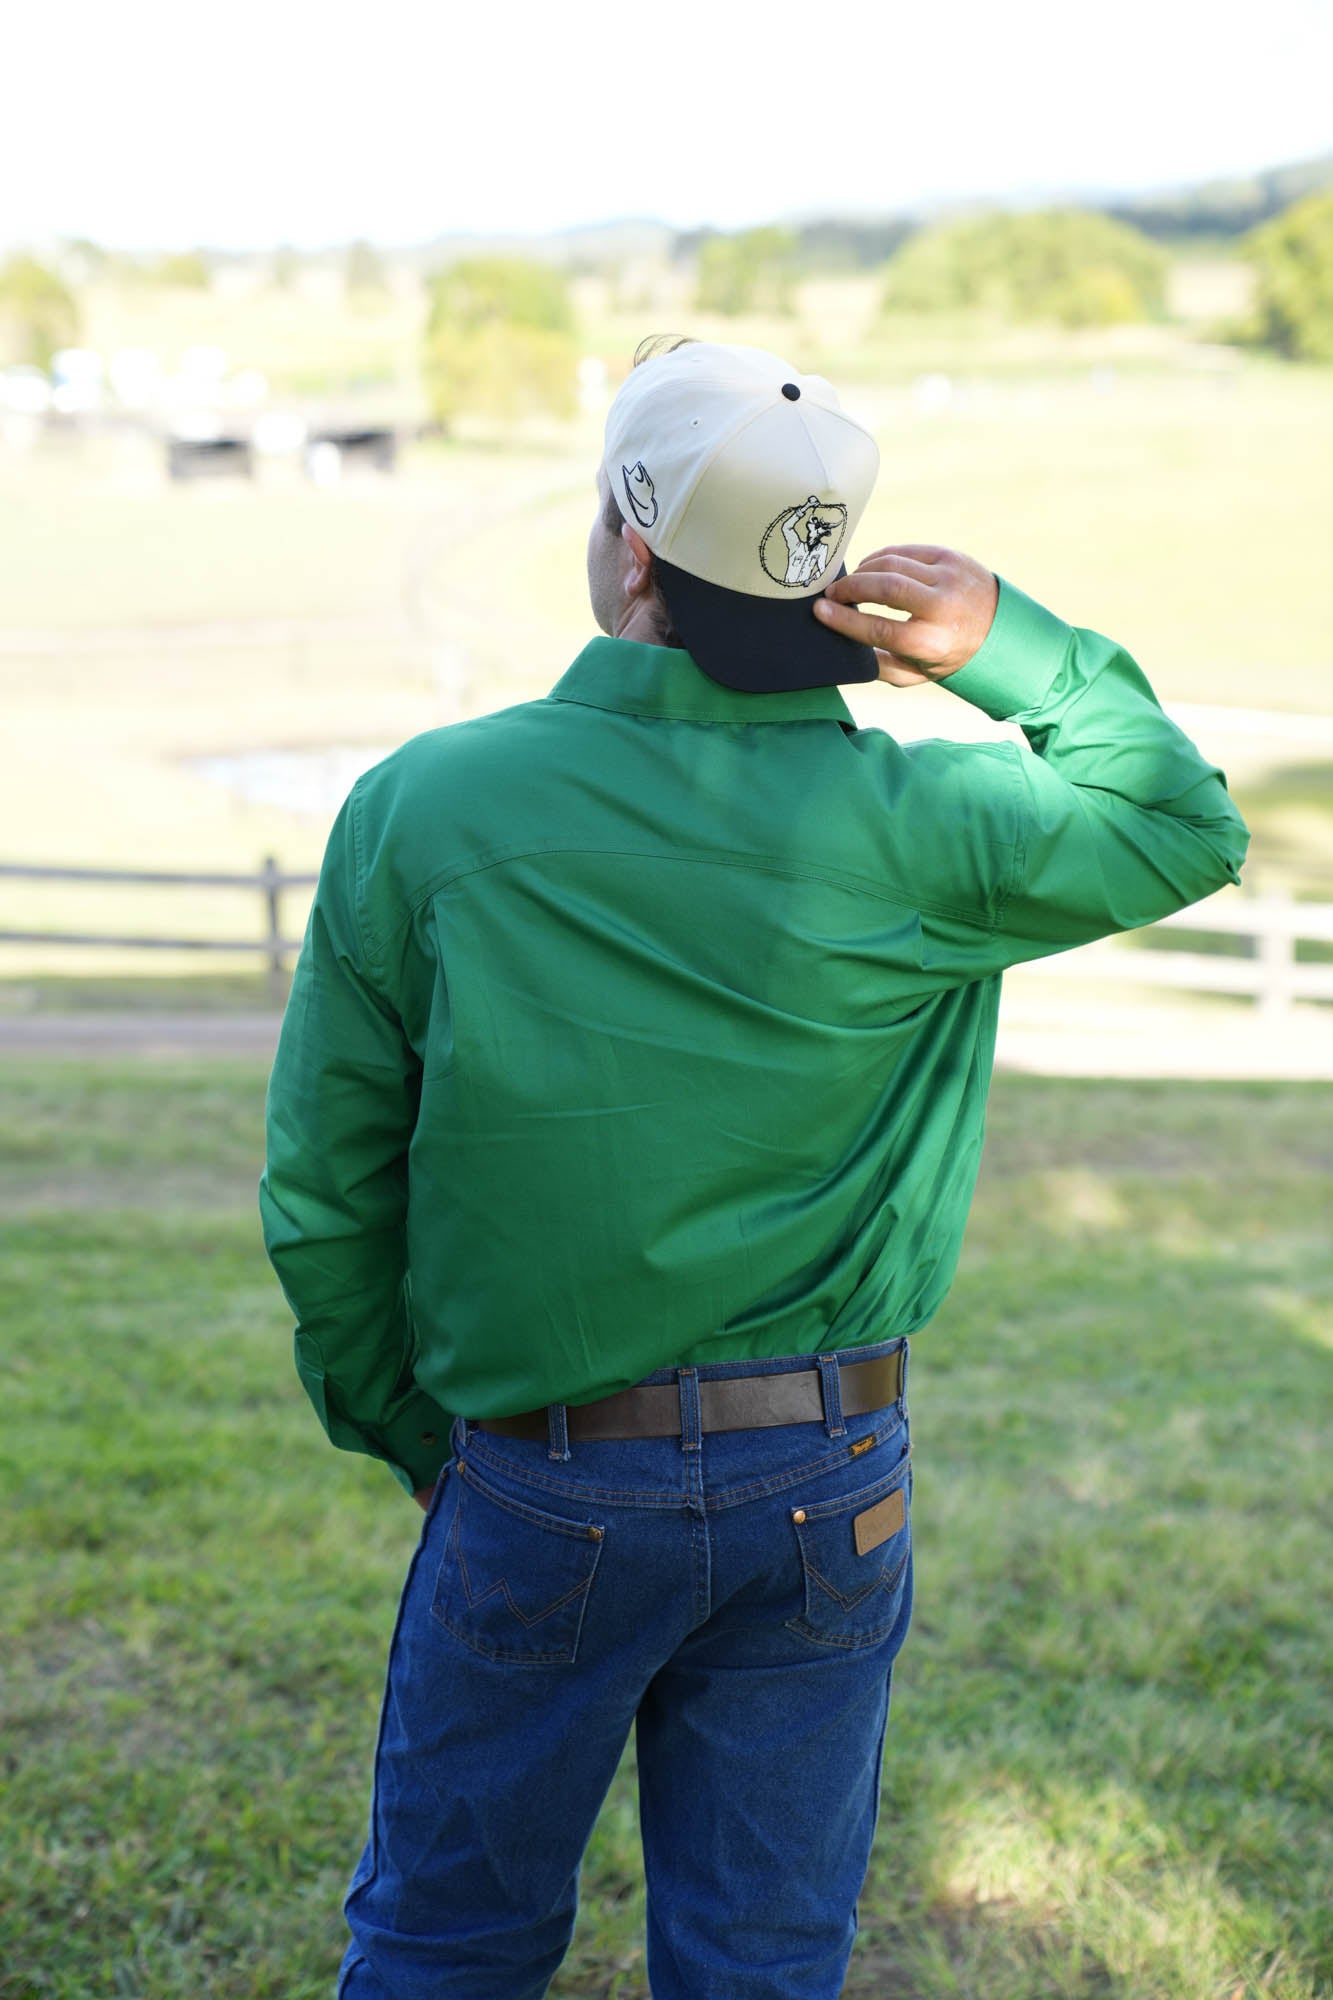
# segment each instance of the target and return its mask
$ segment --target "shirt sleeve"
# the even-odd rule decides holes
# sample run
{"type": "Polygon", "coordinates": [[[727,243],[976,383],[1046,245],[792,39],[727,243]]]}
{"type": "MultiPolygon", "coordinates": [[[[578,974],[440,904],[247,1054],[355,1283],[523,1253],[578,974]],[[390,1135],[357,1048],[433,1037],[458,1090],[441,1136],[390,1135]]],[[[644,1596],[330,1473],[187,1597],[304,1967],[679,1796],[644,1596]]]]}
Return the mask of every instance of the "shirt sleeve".
{"type": "Polygon", "coordinates": [[[384,1459],[409,1493],[433,1482],[447,1456],[451,1417],[413,1382],[416,1353],[406,1255],[408,1151],[418,1106],[420,1067],[400,1019],[369,975],[358,918],[353,793],[338,816],[329,841],[281,1031],[266,1104],[266,1161],[258,1195],[266,1247],[296,1321],[294,1340],[297,1372],[333,1445],[384,1459]]]}
{"type": "Polygon", "coordinates": [[[1010,787],[1010,858],[994,909],[996,954],[1003,964],[1020,962],[1156,921],[1239,879],[1250,835],[1221,774],[1163,711],[1139,666],[1118,643],[1094,631],[1071,626],[1001,577],[993,628],[972,660],[942,684],[992,717],[1018,723],[1034,756],[1013,745],[1003,767],[1010,787]]]}

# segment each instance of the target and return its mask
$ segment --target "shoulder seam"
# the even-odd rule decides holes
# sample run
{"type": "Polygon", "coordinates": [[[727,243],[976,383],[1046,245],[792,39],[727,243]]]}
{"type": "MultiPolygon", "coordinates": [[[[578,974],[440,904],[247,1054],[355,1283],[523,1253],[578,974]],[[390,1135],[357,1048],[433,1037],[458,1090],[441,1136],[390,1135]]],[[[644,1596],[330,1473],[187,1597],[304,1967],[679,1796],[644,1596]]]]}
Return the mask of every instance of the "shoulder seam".
{"type": "Polygon", "coordinates": [[[1010,761],[1014,817],[1014,829],[1010,869],[1001,891],[992,928],[997,936],[1002,929],[1010,904],[1018,892],[1026,874],[1027,856],[1025,833],[1025,818],[1022,807],[1022,796],[1024,785],[1023,758],[1017,746],[1009,745],[1015,753],[1010,761]]]}
{"type": "Polygon", "coordinates": [[[639,848],[598,847],[585,844],[536,846],[530,844],[493,852],[465,866],[444,870],[430,878],[413,896],[387,932],[380,938],[373,954],[377,957],[434,897],[453,884],[511,861],[537,856],[582,854],[615,855],[648,861],[709,866],[730,866],[802,880],[836,884],[898,908],[958,922],[989,936],[996,929],[996,916],[983,916],[950,905],[888,893],[870,879],[839,870],[813,870],[731,852],[721,854],[639,848]]]}
{"type": "Polygon", "coordinates": [[[374,942],[368,932],[365,912],[367,873],[366,857],[361,812],[362,799],[361,780],[357,779],[350,795],[350,812],[353,840],[354,884],[353,916],[363,959],[368,966],[379,958],[383,946],[374,942]]]}

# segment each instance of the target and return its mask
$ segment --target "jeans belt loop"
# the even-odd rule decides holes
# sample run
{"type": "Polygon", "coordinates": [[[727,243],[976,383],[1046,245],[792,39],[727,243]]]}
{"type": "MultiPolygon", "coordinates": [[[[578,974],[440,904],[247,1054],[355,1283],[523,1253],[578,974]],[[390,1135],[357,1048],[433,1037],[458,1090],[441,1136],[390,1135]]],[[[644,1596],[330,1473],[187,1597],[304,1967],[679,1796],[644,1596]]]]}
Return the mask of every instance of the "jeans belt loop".
{"type": "Polygon", "coordinates": [[[548,1433],[548,1455],[551,1460],[568,1461],[571,1457],[568,1433],[567,1408],[563,1403],[547,1405],[548,1433]]]}
{"type": "Polygon", "coordinates": [[[701,1419],[698,1375],[695,1366],[684,1366],[677,1369],[680,1400],[680,1415],[682,1450],[697,1452],[701,1451],[701,1419]]]}
{"type": "Polygon", "coordinates": [[[846,1425],[843,1417],[838,1359],[835,1355],[821,1354],[816,1357],[820,1374],[826,1432],[831,1439],[846,1434],[846,1425]]]}

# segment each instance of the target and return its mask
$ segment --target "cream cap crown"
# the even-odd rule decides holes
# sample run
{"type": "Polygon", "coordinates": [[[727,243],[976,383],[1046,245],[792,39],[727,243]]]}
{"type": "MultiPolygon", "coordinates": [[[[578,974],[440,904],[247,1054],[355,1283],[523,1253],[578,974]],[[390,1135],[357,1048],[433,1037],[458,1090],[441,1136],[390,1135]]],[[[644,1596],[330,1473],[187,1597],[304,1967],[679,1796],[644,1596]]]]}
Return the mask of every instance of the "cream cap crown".
{"type": "Polygon", "coordinates": [[[761,348],[693,341],[635,367],[613,400],[605,430],[604,468],[622,514],[662,561],[723,589],[773,601],[815,596],[837,575],[877,477],[880,452],[870,432],[844,409],[830,383],[761,348]]]}

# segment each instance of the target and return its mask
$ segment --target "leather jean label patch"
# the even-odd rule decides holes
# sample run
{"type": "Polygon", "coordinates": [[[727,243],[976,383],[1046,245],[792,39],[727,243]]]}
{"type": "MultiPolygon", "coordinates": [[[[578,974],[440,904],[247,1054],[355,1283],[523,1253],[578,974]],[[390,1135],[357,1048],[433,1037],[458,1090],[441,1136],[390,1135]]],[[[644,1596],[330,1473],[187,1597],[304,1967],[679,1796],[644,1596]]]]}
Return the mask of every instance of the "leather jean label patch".
{"type": "Polygon", "coordinates": [[[853,1524],[857,1555],[865,1555],[903,1528],[905,1517],[905,1502],[903,1490],[898,1489],[876,1505],[854,1517],[853,1524]]]}

